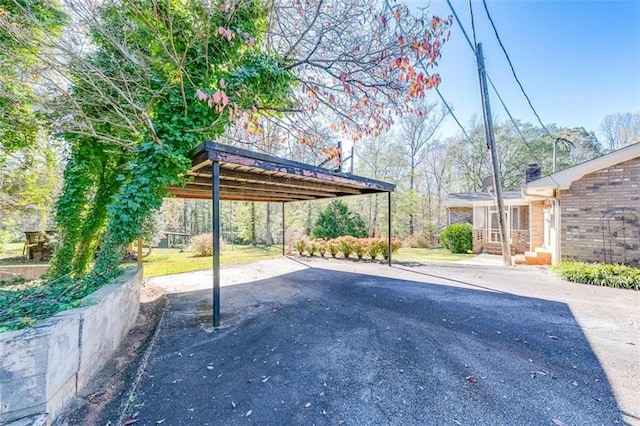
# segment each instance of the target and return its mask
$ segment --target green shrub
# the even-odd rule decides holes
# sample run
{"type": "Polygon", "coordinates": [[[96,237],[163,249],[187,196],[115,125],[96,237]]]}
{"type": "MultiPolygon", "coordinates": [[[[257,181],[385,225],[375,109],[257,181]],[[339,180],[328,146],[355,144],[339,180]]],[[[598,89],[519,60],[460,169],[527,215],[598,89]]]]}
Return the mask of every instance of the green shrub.
{"type": "Polygon", "coordinates": [[[573,282],[618,288],[631,289],[640,290],[640,269],[628,266],[616,264],[592,263],[565,261],[553,266],[552,270],[558,274],[562,279],[573,282]]]}
{"type": "Polygon", "coordinates": [[[442,246],[448,249],[453,253],[466,253],[472,250],[473,246],[472,239],[472,228],[470,224],[465,223],[463,224],[453,224],[446,228],[440,235],[440,242],[442,246]]]}

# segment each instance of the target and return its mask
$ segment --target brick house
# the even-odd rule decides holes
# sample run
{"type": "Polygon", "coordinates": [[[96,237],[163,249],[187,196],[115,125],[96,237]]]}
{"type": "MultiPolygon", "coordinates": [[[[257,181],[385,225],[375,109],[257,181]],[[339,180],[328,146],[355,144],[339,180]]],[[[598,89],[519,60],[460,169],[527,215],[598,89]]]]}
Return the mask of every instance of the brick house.
{"type": "Polygon", "coordinates": [[[550,253],[552,263],[567,259],[594,262],[621,263],[640,267],[640,142],[583,163],[528,183],[522,190],[523,198],[530,202],[531,226],[531,252],[550,253]]]}
{"type": "MultiPolygon", "coordinates": [[[[521,191],[509,191],[504,194],[505,209],[509,226],[513,254],[524,254],[526,264],[552,264],[566,259],[594,262],[621,263],[640,267],[640,142],[564,170],[526,183],[521,191]]],[[[494,197],[487,193],[464,193],[459,194],[449,194],[443,205],[448,209],[448,224],[467,222],[473,224],[473,252],[501,254],[494,197]]]]}

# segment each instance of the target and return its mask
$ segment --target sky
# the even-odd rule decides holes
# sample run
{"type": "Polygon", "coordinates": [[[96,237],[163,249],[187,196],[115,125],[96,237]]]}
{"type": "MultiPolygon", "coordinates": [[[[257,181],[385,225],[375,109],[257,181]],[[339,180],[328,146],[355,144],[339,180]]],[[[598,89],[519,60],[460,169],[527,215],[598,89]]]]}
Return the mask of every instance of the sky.
{"type": "MultiPolygon", "coordinates": [[[[502,41],[518,76],[534,107],[545,124],[555,123],[561,126],[586,128],[600,136],[599,127],[605,115],[622,112],[640,112],[640,0],[583,1],[573,0],[487,0],[487,5],[502,41]]],[[[482,115],[478,75],[474,55],[459,26],[454,22],[450,41],[443,46],[441,59],[436,70],[442,76],[440,91],[462,124],[466,126],[474,114],[482,115]]],[[[487,71],[514,117],[526,122],[538,123],[527,103],[511,73],[507,60],[498,43],[481,1],[473,0],[472,4],[478,42],[482,42],[487,71]]],[[[408,0],[410,8],[427,7],[430,14],[446,17],[452,14],[445,0],[408,0]]],[[[468,34],[472,39],[469,1],[451,0],[452,4],[468,34]]],[[[500,120],[509,119],[495,95],[490,89],[490,99],[493,115],[500,120]]],[[[441,138],[458,133],[460,128],[450,118],[441,130],[441,138]]],[[[428,94],[434,100],[439,99],[435,91],[428,94]]]]}

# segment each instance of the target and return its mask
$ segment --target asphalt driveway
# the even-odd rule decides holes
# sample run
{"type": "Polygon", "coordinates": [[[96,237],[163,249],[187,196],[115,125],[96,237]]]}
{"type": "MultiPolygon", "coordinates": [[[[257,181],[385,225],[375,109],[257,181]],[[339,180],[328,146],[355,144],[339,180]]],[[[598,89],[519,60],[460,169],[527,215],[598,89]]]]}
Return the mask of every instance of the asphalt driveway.
{"type": "Polygon", "coordinates": [[[211,330],[210,272],[178,275],[149,282],[169,293],[167,308],[141,365],[140,374],[125,397],[128,405],[111,424],[136,421],[135,425],[228,425],[243,424],[448,425],[589,425],[640,424],[640,293],[564,283],[541,268],[462,265],[407,267],[317,259],[302,261],[281,259],[223,271],[222,288],[222,328],[211,330]]]}

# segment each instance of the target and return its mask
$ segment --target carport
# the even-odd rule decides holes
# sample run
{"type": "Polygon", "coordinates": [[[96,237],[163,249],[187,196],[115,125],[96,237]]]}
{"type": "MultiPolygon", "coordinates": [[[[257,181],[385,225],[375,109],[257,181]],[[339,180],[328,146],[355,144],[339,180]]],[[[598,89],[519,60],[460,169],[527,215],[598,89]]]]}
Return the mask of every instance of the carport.
{"type": "Polygon", "coordinates": [[[391,192],[396,188],[393,184],[263,154],[215,142],[205,142],[192,151],[192,167],[188,173],[189,181],[185,186],[173,186],[168,189],[174,197],[192,199],[211,199],[213,215],[213,326],[217,328],[220,324],[220,213],[219,204],[220,200],[282,203],[283,255],[285,254],[285,203],[299,201],[325,199],[355,195],[388,193],[388,264],[391,265],[391,192]]]}

